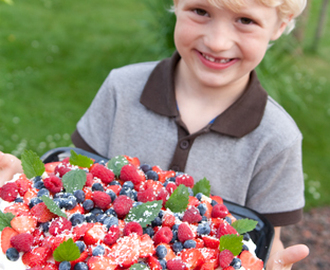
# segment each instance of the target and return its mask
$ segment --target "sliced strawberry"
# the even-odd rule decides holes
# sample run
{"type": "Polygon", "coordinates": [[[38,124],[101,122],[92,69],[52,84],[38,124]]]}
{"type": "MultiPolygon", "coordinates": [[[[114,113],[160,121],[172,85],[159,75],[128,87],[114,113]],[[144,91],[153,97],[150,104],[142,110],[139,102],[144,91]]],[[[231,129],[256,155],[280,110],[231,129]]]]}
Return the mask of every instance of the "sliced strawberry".
{"type": "Polygon", "coordinates": [[[114,260],[107,256],[93,256],[88,259],[87,264],[89,269],[98,270],[112,270],[116,269],[118,265],[116,264],[114,260]]]}
{"type": "Polygon", "coordinates": [[[112,246],[111,251],[109,255],[113,260],[117,262],[119,266],[126,268],[130,268],[129,267],[137,262],[139,257],[140,245],[140,238],[138,235],[134,234],[130,234],[129,236],[125,236],[121,238],[118,239],[116,243],[112,246]]]}
{"type": "Polygon", "coordinates": [[[109,189],[113,191],[116,195],[117,196],[119,196],[120,190],[121,192],[122,186],[120,185],[110,185],[112,186],[107,186],[108,191],[109,189]]]}
{"type": "Polygon", "coordinates": [[[57,270],[59,269],[57,265],[51,262],[47,262],[43,268],[43,270],[57,270]]]}
{"type": "Polygon", "coordinates": [[[136,157],[132,157],[125,155],[124,156],[130,164],[134,165],[136,168],[139,168],[140,164],[140,160],[136,157]]]}
{"type": "Polygon", "coordinates": [[[17,185],[19,194],[21,195],[19,196],[24,196],[28,189],[32,186],[32,182],[26,178],[25,174],[21,174],[23,175],[20,175],[19,179],[15,181],[17,185]]]}
{"type": "Polygon", "coordinates": [[[97,243],[98,242],[103,242],[103,240],[106,234],[106,229],[104,225],[100,223],[95,223],[93,227],[88,230],[84,236],[84,242],[88,245],[92,245],[97,243]]]}
{"type": "Polygon", "coordinates": [[[92,228],[93,227],[93,223],[83,223],[78,225],[73,228],[73,234],[75,239],[78,240],[84,236],[88,230],[92,228]]]}
{"type": "Polygon", "coordinates": [[[28,205],[30,203],[31,199],[37,196],[38,190],[34,188],[32,188],[28,190],[27,191],[24,195],[23,200],[24,203],[28,205]]]}
{"type": "Polygon", "coordinates": [[[200,203],[200,202],[197,198],[193,196],[189,196],[189,199],[188,206],[192,206],[197,207],[200,203]]]}
{"type": "Polygon", "coordinates": [[[143,258],[145,258],[154,255],[156,251],[154,245],[153,246],[153,241],[148,234],[143,234],[140,238],[140,257],[143,258]]]}
{"type": "Polygon", "coordinates": [[[241,260],[242,266],[246,269],[255,270],[259,270],[263,269],[263,265],[264,265],[263,261],[255,256],[253,254],[246,250],[243,250],[239,256],[239,257],[241,260]]]}
{"type": "Polygon", "coordinates": [[[29,209],[28,205],[27,205],[23,203],[15,203],[11,205],[10,205],[5,208],[3,212],[6,213],[10,212],[11,213],[15,216],[25,215],[29,213],[30,209],[29,209]]]}
{"type": "Polygon", "coordinates": [[[219,246],[220,242],[218,238],[206,235],[203,235],[202,238],[204,242],[205,247],[213,249],[215,249],[219,248],[219,246]]]}
{"type": "Polygon", "coordinates": [[[144,184],[144,188],[145,190],[150,188],[153,189],[154,193],[157,194],[160,192],[163,187],[162,183],[158,181],[150,180],[146,180],[144,184]]]}
{"type": "Polygon", "coordinates": [[[79,258],[73,261],[70,261],[71,267],[72,268],[74,268],[75,265],[80,262],[84,262],[88,257],[89,255],[87,250],[86,250],[81,253],[79,258]]]}
{"type": "Polygon", "coordinates": [[[163,216],[162,220],[162,224],[163,228],[165,226],[172,228],[175,223],[175,216],[173,214],[169,213],[165,213],[163,216]]]}
{"type": "Polygon", "coordinates": [[[14,236],[18,235],[18,233],[13,229],[9,227],[6,227],[2,230],[1,235],[1,248],[3,253],[5,254],[8,248],[11,248],[12,246],[10,242],[10,239],[14,236]]]}
{"type": "Polygon", "coordinates": [[[58,165],[62,163],[63,162],[57,161],[59,162],[54,162],[46,163],[45,166],[45,170],[47,173],[48,174],[54,173],[55,169],[58,165]]]}
{"type": "Polygon", "coordinates": [[[31,267],[42,266],[46,265],[48,259],[51,253],[50,249],[49,249],[45,247],[37,247],[35,248],[29,252],[23,254],[22,258],[22,262],[26,265],[30,266],[31,267]]]}
{"type": "Polygon", "coordinates": [[[57,216],[51,212],[50,211],[44,202],[42,202],[32,207],[30,213],[32,216],[36,217],[37,221],[42,223],[47,222],[51,220],[57,216]]]}
{"type": "Polygon", "coordinates": [[[221,223],[218,229],[217,234],[217,238],[219,238],[219,240],[221,236],[229,234],[238,234],[237,232],[228,222],[224,221],[225,222],[221,223]]]}
{"type": "Polygon", "coordinates": [[[187,265],[188,269],[200,269],[200,267],[204,264],[205,260],[205,259],[200,250],[193,248],[189,249],[184,249],[180,255],[182,261],[187,265]]]}
{"type": "Polygon", "coordinates": [[[223,204],[223,199],[219,196],[215,195],[211,195],[210,198],[215,201],[219,204],[223,204]]]}
{"type": "Polygon", "coordinates": [[[162,270],[162,267],[159,261],[156,257],[152,256],[151,256],[147,258],[147,263],[150,269],[153,270],[162,270]]]}
{"type": "Polygon", "coordinates": [[[13,229],[20,233],[33,232],[37,225],[37,220],[35,217],[31,216],[15,216],[11,221],[11,225],[13,229]]]}
{"type": "Polygon", "coordinates": [[[82,205],[81,204],[77,204],[73,209],[69,210],[65,210],[65,213],[69,216],[70,216],[75,213],[77,213],[84,214],[85,212],[85,211],[82,205]]]}

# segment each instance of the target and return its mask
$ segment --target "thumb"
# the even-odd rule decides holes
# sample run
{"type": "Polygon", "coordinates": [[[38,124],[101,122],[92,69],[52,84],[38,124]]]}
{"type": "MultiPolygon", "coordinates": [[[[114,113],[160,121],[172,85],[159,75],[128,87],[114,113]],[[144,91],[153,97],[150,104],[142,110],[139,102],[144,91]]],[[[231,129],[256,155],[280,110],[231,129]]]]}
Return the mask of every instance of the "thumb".
{"type": "Polygon", "coordinates": [[[292,265],[293,264],[303,259],[308,256],[309,252],[309,248],[306,245],[300,244],[298,245],[291,246],[276,253],[271,256],[267,265],[267,270],[282,270],[291,269],[292,265]]]}

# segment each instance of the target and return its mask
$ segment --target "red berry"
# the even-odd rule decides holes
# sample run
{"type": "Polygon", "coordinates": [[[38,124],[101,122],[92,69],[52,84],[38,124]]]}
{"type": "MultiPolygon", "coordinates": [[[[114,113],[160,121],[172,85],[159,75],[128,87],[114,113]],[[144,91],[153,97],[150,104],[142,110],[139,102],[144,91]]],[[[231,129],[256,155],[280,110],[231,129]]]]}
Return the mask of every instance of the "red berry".
{"type": "Polygon", "coordinates": [[[248,251],[247,250],[243,250],[239,256],[239,257],[241,260],[242,266],[246,269],[256,270],[260,270],[263,269],[264,264],[263,261],[258,258],[248,251]]]}
{"type": "Polygon", "coordinates": [[[148,189],[141,191],[138,192],[137,197],[138,201],[145,203],[146,202],[151,201],[155,201],[156,199],[156,195],[153,189],[152,188],[148,188],[148,189]]]}
{"type": "Polygon", "coordinates": [[[42,223],[47,222],[56,217],[56,215],[51,212],[45,204],[46,203],[42,202],[36,205],[31,208],[30,213],[31,215],[37,218],[37,221],[42,223]]]}
{"type": "Polygon", "coordinates": [[[21,215],[23,216],[18,216],[14,217],[11,221],[11,225],[13,229],[20,233],[33,232],[37,225],[37,220],[35,217],[31,216],[25,216],[21,215]]]}
{"type": "Polygon", "coordinates": [[[135,233],[139,235],[140,237],[143,233],[143,230],[141,225],[137,222],[128,222],[125,226],[123,232],[125,236],[127,236],[131,234],[131,233],[135,233]]]}
{"type": "Polygon", "coordinates": [[[17,184],[12,182],[9,182],[7,183],[1,187],[0,193],[0,197],[5,201],[9,202],[13,202],[17,197],[18,193],[18,188],[17,184]]]}
{"type": "Polygon", "coordinates": [[[223,204],[216,204],[215,206],[214,204],[211,214],[212,218],[225,218],[229,213],[228,208],[223,204]]]}
{"type": "Polygon", "coordinates": [[[228,222],[224,221],[223,223],[220,223],[217,233],[216,237],[220,239],[221,236],[229,234],[237,234],[237,232],[228,222]]]}
{"type": "Polygon", "coordinates": [[[180,224],[178,228],[178,237],[179,241],[183,243],[187,240],[193,239],[195,235],[191,228],[190,227],[187,223],[184,222],[180,224]]]}
{"type": "Polygon", "coordinates": [[[26,252],[30,251],[33,243],[33,236],[29,233],[22,233],[12,237],[10,240],[11,245],[19,251],[26,252]]]}
{"type": "Polygon", "coordinates": [[[105,209],[110,205],[111,201],[111,196],[106,193],[102,191],[94,191],[92,199],[96,207],[98,207],[102,209],[105,209]]]}
{"type": "Polygon", "coordinates": [[[32,186],[32,182],[26,178],[25,174],[21,175],[19,179],[15,181],[18,187],[18,191],[20,195],[20,196],[24,196],[24,195],[28,189],[32,186]]]}
{"type": "Polygon", "coordinates": [[[114,174],[111,170],[100,164],[96,163],[97,164],[94,164],[90,171],[90,174],[91,172],[93,176],[99,178],[103,183],[108,184],[114,180],[115,179],[115,175],[114,174]]]}
{"type": "Polygon", "coordinates": [[[173,235],[172,230],[168,227],[161,227],[156,233],[153,238],[154,244],[156,245],[160,243],[165,243],[169,244],[173,237],[173,235]]]}
{"type": "Polygon", "coordinates": [[[50,192],[54,193],[54,194],[59,192],[63,189],[63,185],[61,179],[54,175],[48,177],[43,180],[45,186],[50,192]]]}
{"type": "Polygon", "coordinates": [[[193,223],[197,223],[202,220],[202,217],[199,212],[197,208],[193,207],[190,207],[190,208],[186,210],[183,216],[182,221],[184,222],[193,223]]]}
{"type": "Polygon", "coordinates": [[[45,247],[37,247],[32,250],[28,252],[23,254],[22,258],[22,262],[26,265],[30,266],[31,267],[40,266],[44,266],[45,265],[50,254],[51,250],[45,247]]]}
{"type": "Polygon", "coordinates": [[[124,195],[120,195],[114,200],[113,207],[116,213],[121,217],[126,216],[132,207],[133,205],[133,200],[128,197],[129,196],[124,195]]]}
{"type": "Polygon", "coordinates": [[[193,188],[194,184],[194,180],[193,177],[187,174],[180,174],[182,175],[178,175],[175,180],[176,185],[179,186],[181,184],[185,185],[187,187],[193,188]]]}
{"type": "Polygon", "coordinates": [[[104,239],[104,243],[109,246],[110,246],[115,243],[120,236],[120,230],[118,226],[111,226],[109,229],[108,233],[105,235],[104,239]]]}
{"type": "Polygon", "coordinates": [[[131,164],[127,164],[122,167],[120,174],[120,179],[123,181],[130,181],[135,185],[137,185],[141,183],[142,179],[139,173],[137,168],[131,164]]]}
{"type": "Polygon", "coordinates": [[[175,183],[171,182],[169,182],[166,187],[167,192],[168,190],[169,195],[171,195],[177,187],[177,185],[175,183]]]}
{"type": "Polygon", "coordinates": [[[220,267],[224,268],[229,266],[232,261],[234,257],[233,253],[229,250],[225,249],[226,250],[221,251],[219,255],[219,263],[220,267]]]}
{"type": "Polygon", "coordinates": [[[9,227],[6,227],[2,230],[1,235],[1,248],[3,253],[5,254],[7,249],[13,246],[11,244],[10,242],[11,238],[18,234],[15,230],[9,227]]]}
{"type": "Polygon", "coordinates": [[[49,228],[49,233],[54,236],[61,234],[62,232],[66,230],[69,230],[73,227],[72,226],[71,222],[67,219],[63,217],[59,217],[52,221],[52,222],[49,228]]]}
{"type": "Polygon", "coordinates": [[[168,260],[166,265],[168,270],[186,270],[188,269],[186,265],[182,260],[178,258],[173,258],[175,259],[168,260]]]}
{"type": "Polygon", "coordinates": [[[67,172],[71,171],[71,168],[66,165],[67,164],[62,163],[58,165],[57,165],[54,170],[54,173],[60,177],[63,177],[67,172]]]}

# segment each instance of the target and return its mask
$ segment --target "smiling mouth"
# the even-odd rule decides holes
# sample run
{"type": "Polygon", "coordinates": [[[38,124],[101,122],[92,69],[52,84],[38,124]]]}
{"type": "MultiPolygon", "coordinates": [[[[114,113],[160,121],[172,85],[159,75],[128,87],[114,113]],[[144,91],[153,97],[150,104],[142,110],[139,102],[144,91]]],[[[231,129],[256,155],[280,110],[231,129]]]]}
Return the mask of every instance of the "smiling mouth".
{"type": "Polygon", "coordinates": [[[203,57],[207,60],[211,62],[224,64],[229,62],[233,59],[229,58],[215,58],[207,55],[203,53],[201,53],[203,57]]]}

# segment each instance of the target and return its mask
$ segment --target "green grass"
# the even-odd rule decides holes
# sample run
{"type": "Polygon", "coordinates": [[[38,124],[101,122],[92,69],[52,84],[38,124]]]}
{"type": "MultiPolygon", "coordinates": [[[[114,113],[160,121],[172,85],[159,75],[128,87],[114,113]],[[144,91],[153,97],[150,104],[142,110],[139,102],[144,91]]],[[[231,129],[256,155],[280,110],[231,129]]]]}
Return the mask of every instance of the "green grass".
{"type": "MultiPolygon", "coordinates": [[[[88,107],[100,86],[111,69],[131,63],[159,59],[171,54],[173,17],[165,16],[161,7],[170,0],[155,1],[149,0],[138,1],[128,0],[119,1],[111,0],[72,0],[68,1],[54,0],[15,0],[13,5],[0,4],[0,150],[20,156],[21,152],[26,148],[34,150],[40,155],[52,148],[71,145],[70,134],[74,131],[76,123],[88,107]]],[[[307,208],[324,205],[330,205],[330,144],[327,133],[330,129],[330,82],[328,77],[330,57],[330,21],[329,19],[317,53],[309,52],[316,25],[320,3],[313,3],[305,40],[300,46],[305,52],[295,49],[297,45],[290,37],[283,38],[272,47],[258,70],[262,83],[272,96],[281,103],[296,121],[304,136],[303,149],[303,160],[306,179],[306,190],[307,208]]]]}

